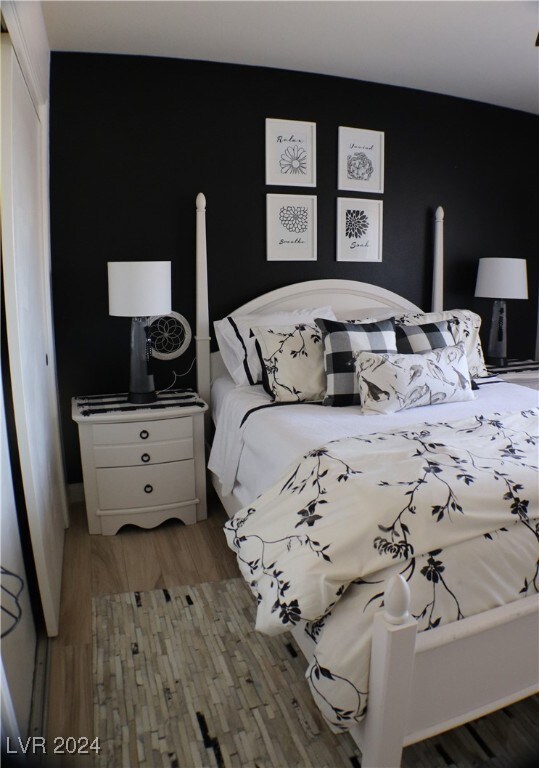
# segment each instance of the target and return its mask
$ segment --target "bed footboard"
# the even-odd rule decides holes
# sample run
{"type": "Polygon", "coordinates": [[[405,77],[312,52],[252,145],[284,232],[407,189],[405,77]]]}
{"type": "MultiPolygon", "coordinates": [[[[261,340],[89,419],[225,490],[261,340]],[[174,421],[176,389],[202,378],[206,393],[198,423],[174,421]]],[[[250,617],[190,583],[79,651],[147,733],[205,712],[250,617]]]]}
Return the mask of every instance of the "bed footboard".
{"type": "Polygon", "coordinates": [[[400,576],[391,578],[386,589],[386,610],[375,615],[371,656],[368,712],[364,721],[352,734],[362,749],[362,768],[395,768],[400,765],[402,748],[490,713],[539,691],[539,595],[534,595],[448,625],[416,635],[416,622],[408,616],[409,593],[407,585],[400,576]]]}

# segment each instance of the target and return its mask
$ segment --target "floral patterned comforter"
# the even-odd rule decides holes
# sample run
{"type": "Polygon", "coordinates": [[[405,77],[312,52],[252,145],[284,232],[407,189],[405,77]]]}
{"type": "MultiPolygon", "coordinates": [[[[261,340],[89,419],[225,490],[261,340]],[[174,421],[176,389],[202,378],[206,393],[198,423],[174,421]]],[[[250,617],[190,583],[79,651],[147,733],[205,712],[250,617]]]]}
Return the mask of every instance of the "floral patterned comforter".
{"type": "Polygon", "coordinates": [[[345,730],[363,718],[367,703],[371,622],[374,612],[382,606],[384,582],[397,571],[409,581],[412,597],[411,613],[417,618],[419,630],[428,630],[539,591],[538,541],[539,519],[537,452],[538,440],[538,408],[515,413],[478,416],[452,423],[424,424],[392,433],[381,432],[333,441],[306,454],[251,506],[237,513],[224,527],[229,545],[237,554],[239,565],[257,600],[257,630],[273,635],[300,626],[315,642],[313,659],[307,672],[312,693],[326,719],[335,730],[345,730]]]}

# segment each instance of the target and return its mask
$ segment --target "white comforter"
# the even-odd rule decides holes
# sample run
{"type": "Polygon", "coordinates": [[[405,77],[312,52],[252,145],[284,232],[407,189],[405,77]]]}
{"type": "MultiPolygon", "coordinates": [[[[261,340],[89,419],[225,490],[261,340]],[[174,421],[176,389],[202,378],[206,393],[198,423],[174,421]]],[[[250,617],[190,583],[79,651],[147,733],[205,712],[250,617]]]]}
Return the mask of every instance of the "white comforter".
{"type": "Polygon", "coordinates": [[[224,495],[234,493],[242,505],[249,504],[276,480],[291,462],[310,449],[334,439],[383,430],[400,429],[424,420],[435,422],[464,418],[469,416],[534,407],[538,405],[538,392],[524,387],[500,382],[482,383],[476,400],[407,410],[391,415],[363,415],[359,406],[339,408],[311,404],[271,405],[271,399],[261,385],[237,387],[229,376],[222,376],[212,385],[212,415],[217,426],[208,466],[220,481],[224,495]]]}
{"type": "Polygon", "coordinates": [[[393,571],[403,574],[411,586],[412,609],[421,629],[429,629],[522,597],[539,589],[538,562],[537,408],[434,424],[432,408],[415,410],[416,423],[423,414],[429,422],[401,428],[395,433],[381,431],[344,438],[312,450],[290,466],[268,490],[224,526],[229,545],[237,552],[239,565],[258,601],[257,628],[271,635],[301,625],[317,643],[308,674],[312,692],[326,719],[336,729],[346,729],[363,718],[367,701],[370,624],[373,612],[381,607],[383,583],[393,571]]]}

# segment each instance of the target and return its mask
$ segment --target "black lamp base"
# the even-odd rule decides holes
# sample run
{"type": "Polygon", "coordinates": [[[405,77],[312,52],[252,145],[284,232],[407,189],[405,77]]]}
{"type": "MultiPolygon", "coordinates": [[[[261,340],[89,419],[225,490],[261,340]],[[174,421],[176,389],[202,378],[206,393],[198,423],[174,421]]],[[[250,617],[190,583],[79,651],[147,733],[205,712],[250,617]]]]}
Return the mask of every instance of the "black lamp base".
{"type": "Polygon", "coordinates": [[[133,317],[131,325],[131,346],[130,369],[130,379],[128,401],[135,404],[151,403],[157,401],[153,374],[151,370],[151,343],[147,333],[148,320],[144,317],[133,317]]]}
{"type": "Polygon", "coordinates": [[[152,403],[157,401],[157,395],[155,391],[151,392],[140,393],[134,392],[129,392],[128,397],[128,402],[135,404],[143,404],[152,403]]]}
{"type": "Polygon", "coordinates": [[[487,356],[487,361],[489,365],[496,367],[506,367],[507,365],[507,358],[505,357],[493,357],[487,356]]]}
{"type": "Polygon", "coordinates": [[[507,357],[507,329],[506,306],[505,300],[494,300],[492,318],[487,356],[490,363],[500,367],[506,365],[507,357]]]}

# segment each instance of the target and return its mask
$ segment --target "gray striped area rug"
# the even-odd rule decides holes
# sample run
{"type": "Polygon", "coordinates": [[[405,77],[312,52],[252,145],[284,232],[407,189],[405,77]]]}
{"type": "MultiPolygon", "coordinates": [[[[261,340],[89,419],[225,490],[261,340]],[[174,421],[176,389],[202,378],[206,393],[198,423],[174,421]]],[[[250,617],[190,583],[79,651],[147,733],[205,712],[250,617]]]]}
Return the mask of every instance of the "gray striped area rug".
{"type": "MultiPolygon", "coordinates": [[[[304,675],[306,662],[289,635],[266,637],[253,630],[255,607],[253,597],[241,578],[218,582],[93,598],[93,645],[95,733],[102,749],[96,764],[113,768],[161,767],[168,768],[233,768],[315,768],[360,768],[362,755],[349,735],[332,735],[312,701],[304,675]]],[[[444,735],[404,749],[403,768],[435,768],[481,766],[508,768],[524,764],[524,754],[530,755],[530,725],[539,723],[539,704],[536,697],[444,735]]]]}

